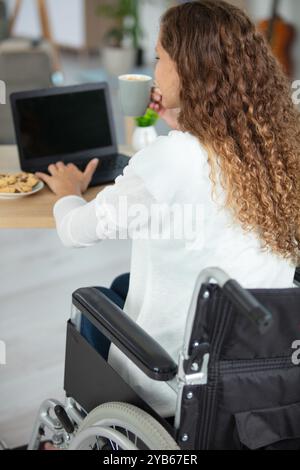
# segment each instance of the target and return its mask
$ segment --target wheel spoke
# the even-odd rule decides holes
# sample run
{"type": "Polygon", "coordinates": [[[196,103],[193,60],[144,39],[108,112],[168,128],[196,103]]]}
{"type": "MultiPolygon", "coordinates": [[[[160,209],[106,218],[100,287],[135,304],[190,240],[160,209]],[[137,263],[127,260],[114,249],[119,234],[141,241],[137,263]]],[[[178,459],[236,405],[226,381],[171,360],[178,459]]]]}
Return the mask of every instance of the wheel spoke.
{"type": "Polygon", "coordinates": [[[110,440],[110,444],[113,450],[116,450],[114,447],[113,441],[110,440]]]}
{"type": "Polygon", "coordinates": [[[97,450],[100,451],[99,437],[97,435],[96,440],[96,442],[97,450]]]}

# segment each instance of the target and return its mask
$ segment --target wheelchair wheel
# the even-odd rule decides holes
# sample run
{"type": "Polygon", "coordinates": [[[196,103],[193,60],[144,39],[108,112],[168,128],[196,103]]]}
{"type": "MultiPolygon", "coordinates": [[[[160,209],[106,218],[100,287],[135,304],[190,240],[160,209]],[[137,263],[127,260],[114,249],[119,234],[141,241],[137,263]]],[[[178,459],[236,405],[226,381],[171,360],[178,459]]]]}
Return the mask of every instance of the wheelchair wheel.
{"type": "Polygon", "coordinates": [[[180,448],[172,437],[163,426],[150,415],[144,411],[130,404],[118,402],[114,402],[104,404],[98,407],[89,414],[81,424],[75,437],[72,441],[69,447],[70,450],[179,450],[180,448]]]}

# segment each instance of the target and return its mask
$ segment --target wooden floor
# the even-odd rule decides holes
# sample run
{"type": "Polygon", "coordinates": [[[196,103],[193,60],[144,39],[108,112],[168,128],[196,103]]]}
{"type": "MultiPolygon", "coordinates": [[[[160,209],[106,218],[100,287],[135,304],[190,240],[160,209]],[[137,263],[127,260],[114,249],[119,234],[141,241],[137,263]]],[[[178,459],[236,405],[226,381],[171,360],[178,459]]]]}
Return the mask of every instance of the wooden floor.
{"type": "Polygon", "coordinates": [[[0,230],[1,258],[0,291],[0,340],[5,341],[7,349],[7,366],[0,366],[0,438],[6,441],[9,446],[19,446],[28,442],[33,423],[40,404],[46,398],[63,398],[63,378],[66,321],[69,317],[72,292],[80,287],[101,285],[108,286],[117,275],[130,271],[130,242],[121,240],[106,240],[88,249],[68,249],[63,247],[54,230],[34,230],[20,231],[0,230]]]}

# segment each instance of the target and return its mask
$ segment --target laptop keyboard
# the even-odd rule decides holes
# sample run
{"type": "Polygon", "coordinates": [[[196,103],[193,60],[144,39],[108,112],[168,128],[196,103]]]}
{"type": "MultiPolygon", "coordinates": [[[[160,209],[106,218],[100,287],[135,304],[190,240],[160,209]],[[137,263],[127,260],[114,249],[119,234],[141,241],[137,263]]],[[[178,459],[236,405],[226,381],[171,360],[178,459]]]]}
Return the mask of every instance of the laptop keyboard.
{"type": "MultiPolygon", "coordinates": [[[[98,171],[103,172],[107,172],[124,169],[129,163],[129,157],[119,154],[121,155],[110,157],[111,158],[105,157],[106,158],[101,157],[99,158],[101,163],[99,164],[98,171]]],[[[86,170],[87,162],[78,162],[74,163],[74,164],[82,171],[86,170]]],[[[41,170],[40,171],[48,173],[48,168],[41,170]]]]}
{"type": "MultiPolygon", "coordinates": [[[[112,171],[122,169],[124,168],[124,165],[128,165],[129,161],[128,157],[118,156],[117,158],[113,157],[114,158],[100,158],[99,170],[107,172],[108,171],[112,171]]],[[[82,171],[84,171],[87,165],[86,161],[85,163],[80,163],[76,165],[82,171]]]]}

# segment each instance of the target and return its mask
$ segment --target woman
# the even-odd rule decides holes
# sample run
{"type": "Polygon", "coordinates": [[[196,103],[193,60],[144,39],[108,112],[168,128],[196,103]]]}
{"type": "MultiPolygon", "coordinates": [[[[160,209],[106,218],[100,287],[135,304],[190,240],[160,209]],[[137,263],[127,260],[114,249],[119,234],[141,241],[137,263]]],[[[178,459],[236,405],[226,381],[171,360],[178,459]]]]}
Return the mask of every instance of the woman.
{"type": "MultiPolygon", "coordinates": [[[[295,268],[299,259],[299,236],[298,232],[300,132],[299,115],[292,103],[289,84],[265,41],[242,11],[222,1],[202,1],[183,3],[170,9],[163,15],[157,47],[157,64],[155,76],[158,88],[153,92],[151,106],[174,128],[168,136],[159,137],[154,143],[134,156],[122,176],[117,178],[114,186],[107,188],[89,204],[82,198],[98,162],[91,162],[83,174],[72,165],[56,164],[49,167],[51,175],[38,174],[60,198],[54,209],[58,232],[63,243],[70,247],[90,246],[114,233],[128,229],[130,220],[123,217],[123,223],[118,218],[118,202],[125,197],[129,208],[138,203],[149,209],[156,204],[164,205],[167,214],[175,203],[181,207],[201,207],[201,223],[195,236],[190,238],[185,233],[179,238],[133,238],[130,284],[124,311],[162,345],[176,361],[181,347],[188,309],[197,276],[202,269],[209,266],[219,266],[245,287],[277,288],[292,287],[295,268]]],[[[151,381],[115,347],[110,346],[109,361],[132,387],[164,417],[174,416],[176,395],[167,384],[151,381]]],[[[178,219],[164,217],[163,228],[178,229],[178,219]]],[[[192,227],[192,217],[180,220],[184,229],[192,227]]]]}

